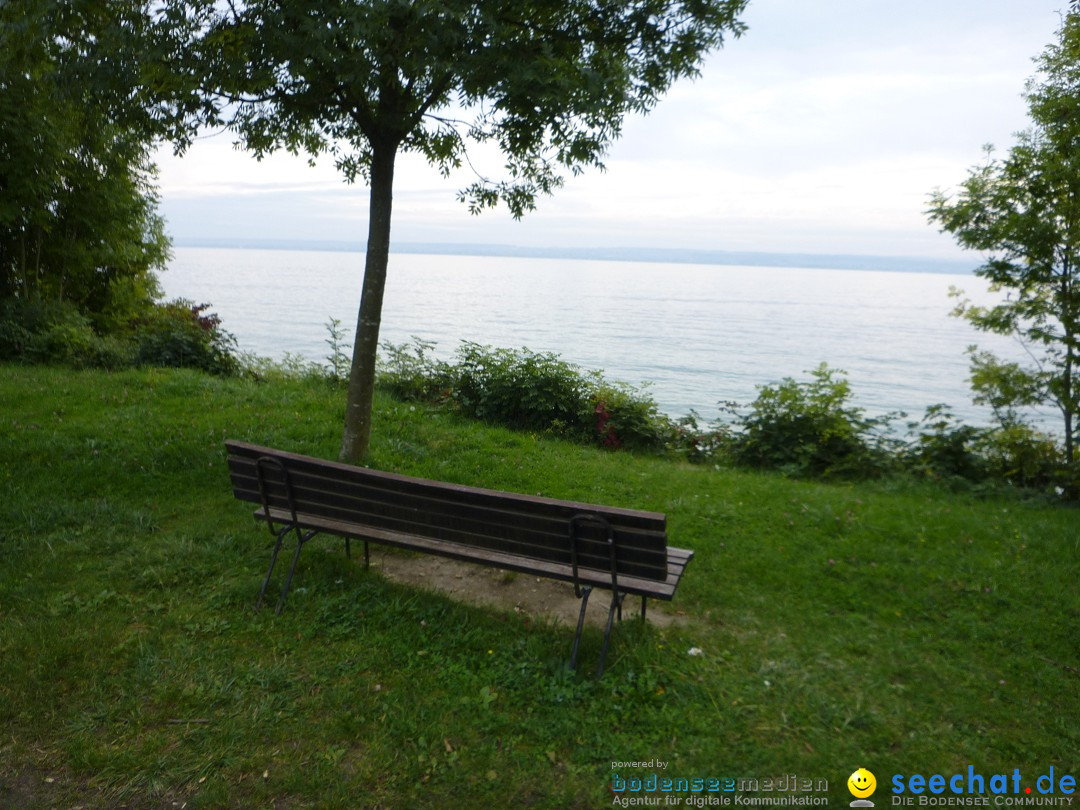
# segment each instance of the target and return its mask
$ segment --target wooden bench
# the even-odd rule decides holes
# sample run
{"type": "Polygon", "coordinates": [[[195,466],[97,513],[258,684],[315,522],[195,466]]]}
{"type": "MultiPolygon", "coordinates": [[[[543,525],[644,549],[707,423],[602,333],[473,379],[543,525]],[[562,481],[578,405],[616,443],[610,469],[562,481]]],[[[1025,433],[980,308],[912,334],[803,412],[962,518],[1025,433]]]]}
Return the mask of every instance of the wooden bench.
{"type": "Polygon", "coordinates": [[[254,518],[267,524],[276,541],[256,607],[261,607],[279,553],[287,536],[295,533],[296,546],[277,604],[277,613],[282,611],[301,550],[305,542],[322,533],[344,537],[348,555],[352,539],[364,542],[365,564],[369,561],[368,543],[373,542],[572,583],[582,603],[571,655],[571,668],[575,667],[588,598],[594,587],[613,592],[597,674],[602,674],[615,613],[621,618],[625,595],[640,595],[644,621],[647,598],[670,600],[694,552],[666,545],[666,520],[663,514],[508,493],[397,475],[233,441],[226,441],[230,474],[236,499],[258,504],[254,518]]]}

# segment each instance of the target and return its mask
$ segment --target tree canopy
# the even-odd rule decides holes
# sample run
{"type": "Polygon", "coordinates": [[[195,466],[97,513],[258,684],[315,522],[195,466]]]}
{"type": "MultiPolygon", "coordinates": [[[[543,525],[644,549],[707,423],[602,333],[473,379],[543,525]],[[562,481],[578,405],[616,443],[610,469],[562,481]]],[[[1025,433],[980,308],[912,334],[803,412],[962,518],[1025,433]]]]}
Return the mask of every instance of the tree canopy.
{"type": "Polygon", "coordinates": [[[0,298],[59,300],[97,319],[116,317],[133,303],[149,301],[156,289],[152,269],[163,266],[168,245],[158,211],[149,151],[154,135],[164,135],[176,118],[148,100],[143,47],[149,42],[152,19],[145,3],[25,0],[0,4],[0,298]]]}
{"type": "Polygon", "coordinates": [[[368,242],[362,298],[358,317],[341,457],[352,460],[365,455],[370,434],[370,408],[388,254],[395,160],[398,153],[418,153],[445,175],[469,162],[469,150],[493,144],[505,162],[502,176],[476,176],[459,194],[474,212],[504,203],[515,218],[534,208],[537,198],[560,187],[564,173],[599,167],[610,143],[619,136],[625,115],[650,111],[675,80],[697,74],[704,55],[744,29],[738,17],[748,0],[527,0],[511,3],[492,0],[233,0],[221,8],[209,2],[193,3],[185,20],[205,20],[201,35],[178,61],[183,65],[198,64],[208,90],[244,145],[258,156],[280,149],[313,155],[330,153],[347,180],[365,179],[370,187],[368,242]]]}
{"type": "Polygon", "coordinates": [[[992,290],[1006,292],[1008,297],[996,305],[982,308],[963,301],[956,311],[978,329],[1018,337],[1027,350],[1031,363],[1004,362],[989,352],[972,349],[972,382],[978,401],[991,404],[1004,422],[1020,420],[1020,409],[1033,404],[1052,403],[1062,416],[1066,463],[1075,463],[1080,394],[1077,376],[1080,369],[1080,53],[1080,14],[1074,10],[1065,16],[1056,41],[1037,59],[1038,73],[1027,85],[1025,95],[1033,125],[1022,133],[1004,158],[998,159],[988,147],[986,163],[972,170],[955,197],[939,190],[931,196],[929,216],[966,248],[984,252],[988,258],[975,274],[989,281],[992,290]]]}

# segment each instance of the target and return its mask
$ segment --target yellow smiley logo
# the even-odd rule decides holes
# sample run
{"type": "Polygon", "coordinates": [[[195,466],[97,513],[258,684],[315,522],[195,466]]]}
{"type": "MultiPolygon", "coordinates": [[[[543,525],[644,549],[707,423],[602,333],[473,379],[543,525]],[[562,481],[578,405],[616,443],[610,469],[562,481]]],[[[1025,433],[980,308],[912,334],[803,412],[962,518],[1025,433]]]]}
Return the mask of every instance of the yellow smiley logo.
{"type": "Polygon", "coordinates": [[[876,778],[871,772],[864,768],[860,768],[852,773],[847,782],[848,788],[852,795],[861,799],[866,798],[873,794],[876,788],[876,778]]]}

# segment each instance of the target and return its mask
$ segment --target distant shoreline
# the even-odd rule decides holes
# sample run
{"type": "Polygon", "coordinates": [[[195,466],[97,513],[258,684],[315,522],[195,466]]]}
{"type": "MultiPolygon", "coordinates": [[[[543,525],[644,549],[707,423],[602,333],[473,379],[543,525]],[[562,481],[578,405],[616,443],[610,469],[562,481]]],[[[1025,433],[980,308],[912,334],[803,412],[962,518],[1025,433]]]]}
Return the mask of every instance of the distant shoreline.
{"type": "MultiPolygon", "coordinates": [[[[974,261],[914,257],[832,254],[779,253],[681,249],[614,247],[592,248],[523,246],[499,244],[419,243],[399,243],[392,245],[391,252],[400,254],[459,255],[522,258],[573,259],[581,260],[743,266],[777,267],[971,275],[978,263],[974,261]]],[[[175,247],[317,251],[362,253],[365,246],[360,242],[222,238],[193,239],[174,240],[175,247]]]]}

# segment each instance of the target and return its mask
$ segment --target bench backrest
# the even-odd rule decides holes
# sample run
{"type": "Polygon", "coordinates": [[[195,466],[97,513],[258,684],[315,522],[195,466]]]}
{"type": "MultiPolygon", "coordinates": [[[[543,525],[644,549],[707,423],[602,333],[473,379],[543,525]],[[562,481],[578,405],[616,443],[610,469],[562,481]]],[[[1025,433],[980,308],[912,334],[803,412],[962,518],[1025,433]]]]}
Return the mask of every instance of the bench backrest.
{"type": "MultiPolygon", "coordinates": [[[[571,535],[573,521],[579,567],[608,572],[611,566],[606,529],[596,517],[610,525],[616,551],[616,564],[619,575],[662,581],[667,579],[666,520],[663,514],[522,495],[409,477],[290,453],[236,441],[227,441],[228,465],[236,498],[261,504],[257,465],[260,458],[273,458],[286,467],[298,513],[515,554],[557,563],[572,564],[571,535]]],[[[285,484],[277,465],[264,462],[261,466],[271,508],[290,509],[285,484]]]]}

